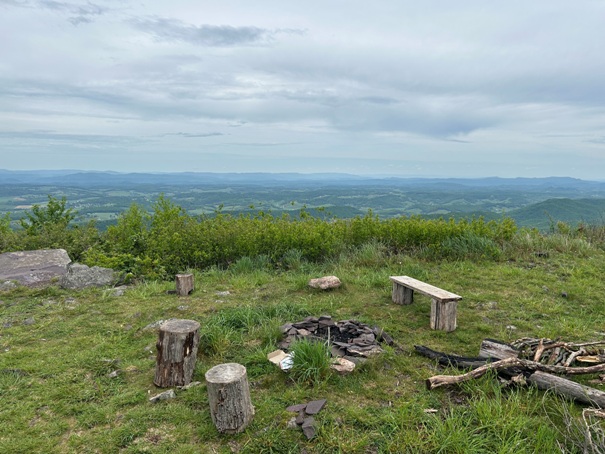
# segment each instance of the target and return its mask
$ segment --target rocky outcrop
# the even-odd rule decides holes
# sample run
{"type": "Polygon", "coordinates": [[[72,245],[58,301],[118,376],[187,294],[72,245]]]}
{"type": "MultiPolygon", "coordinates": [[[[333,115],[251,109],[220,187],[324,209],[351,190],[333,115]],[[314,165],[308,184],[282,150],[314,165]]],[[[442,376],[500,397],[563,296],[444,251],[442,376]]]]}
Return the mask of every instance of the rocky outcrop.
{"type": "Polygon", "coordinates": [[[117,274],[114,270],[97,266],[89,267],[86,265],[76,263],[69,266],[68,271],[62,278],[60,284],[61,287],[67,289],[81,289],[91,287],[102,287],[116,284],[118,280],[117,274]]]}
{"type": "Polygon", "coordinates": [[[0,282],[9,281],[15,281],[20,284],[31,287],[43,286],[56,282],[67,274],[69,265],[72,262],[67,253],[64,249],[52,249],[48,250],[40,250],[11,252],[0,254],[0,282]]]}
{"type": "Polygon", "coordinates": [[[88,287],[113,285],[118,282],[119,276],[114,270],[95,266],[91,268],[82,264],[73,263],[64,248],[44,250],[22,251],[0,254],[0,290],[9,290],[15,287],[15,283],[30,287],[39,287],[53,284],[57,284],[66,289],[80,289],[88,287]]]}

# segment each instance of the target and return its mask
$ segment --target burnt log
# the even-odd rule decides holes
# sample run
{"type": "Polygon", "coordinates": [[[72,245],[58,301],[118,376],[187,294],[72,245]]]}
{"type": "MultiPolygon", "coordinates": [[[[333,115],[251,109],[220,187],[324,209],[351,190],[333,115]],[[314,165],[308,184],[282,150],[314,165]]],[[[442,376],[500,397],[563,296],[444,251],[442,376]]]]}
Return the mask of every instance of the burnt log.
{"type": "Polygon", "coordinates": [[[185,386],[191,382],[195,366],[199,342],[199,333],[200,325],[197,321],[176,319],[167,321],[160,326],[158,340],[156,345],[157,351],[156,366],[154,384],[159,387],[185,386]]]}

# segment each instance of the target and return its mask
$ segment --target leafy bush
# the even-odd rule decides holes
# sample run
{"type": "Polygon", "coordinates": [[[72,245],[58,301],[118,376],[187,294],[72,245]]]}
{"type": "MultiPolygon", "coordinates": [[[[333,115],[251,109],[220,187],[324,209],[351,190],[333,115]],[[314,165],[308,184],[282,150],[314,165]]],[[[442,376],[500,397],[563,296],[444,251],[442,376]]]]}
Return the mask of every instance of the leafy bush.
{"type": "Polygon", "coordinates": [[[388,257],[401,253],[427,253],[430,258],[471,258],[499,259],[503,246],[512,240],[516,232],[516,226],[512,220],[506,218],[499,221],[438,219],[430,220],[416,217],[381,220],[370,211],[366,215],[350,219],[325,219],[314,217],[302,209],[299,217],[291,218],[287,215],[275,217],[267,213],[234,217],[218,211],[214,217],[195,217],[163,196],[159,197],[150,214],[136,204],[120,215],[117,224],[100,233],[92,223],[86,226],[68,227],[76,213],[66,207],[65,198],[59,200],[50,196],[46,207],[35,206],[21,221],[24,230],[12,233],[5,218],[0,225],[2,236],[0,247],[16,249],[66,248],[74,260],[82,259],[89,265],[100,265],[122,270],[134,276],[165,278],[188,269],[203,269],[215,266],[241,272],[274,268],[299,269],[305,262],[320,262],[338,257],[343,253],[360,265],[381,265],[388,257]]]}
{"type": "Polygon", "coordinates": [[[25,218],[22,218],[19,222],[22,228],[32,235],[47,227],[61,227],[66,228],[71,221],[75,218],[76,214],[72,208],[66,208],[66,197],[62,197],[60,200],[48,194],[48,202],[46,206],[42,206],[37,204],[33,205],[31,212],[25,212],[25,218]]]}

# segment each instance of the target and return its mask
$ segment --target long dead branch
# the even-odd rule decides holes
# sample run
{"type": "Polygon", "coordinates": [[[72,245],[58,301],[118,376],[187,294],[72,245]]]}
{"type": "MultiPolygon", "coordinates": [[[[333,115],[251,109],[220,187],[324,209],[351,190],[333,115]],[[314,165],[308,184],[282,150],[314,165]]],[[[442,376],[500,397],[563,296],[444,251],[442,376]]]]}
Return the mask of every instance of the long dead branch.
{"type": "Polygon", "coordinates": [[[547,365],[532,361],[516,358],[507,358],[502,360],[486,364],[475,369],[465,374],[456,376],[446,375],[439,375],[431,377],[425,382],[429,390],[442,386],[456,384],[473,379],[479,378],[490,370],[498,370],[507,369],[513,367],[521,367],[527,370],[545,372],[555,374],[577,375],[595,373],[605,371],[605,364],[599,364],[594,366],[584,367],[569,367],[563,366],[547,365]]]}

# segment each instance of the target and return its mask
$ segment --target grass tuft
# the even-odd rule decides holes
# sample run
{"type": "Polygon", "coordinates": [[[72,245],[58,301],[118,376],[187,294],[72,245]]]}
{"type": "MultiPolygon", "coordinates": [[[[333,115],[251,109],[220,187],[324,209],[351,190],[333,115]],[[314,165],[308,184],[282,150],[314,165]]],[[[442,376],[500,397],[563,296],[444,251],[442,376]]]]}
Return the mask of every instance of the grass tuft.
{"type": "Polygon", "coordinates": [[[331,356],[329,347],[327,342],[311,341],[305,339],[294,342],[290,348],[290,352],[293,356],[293,362],[292,367],[289,372],[292,379],[301,384],[314,385],[326,379],[330,371],[331,356]]]}

